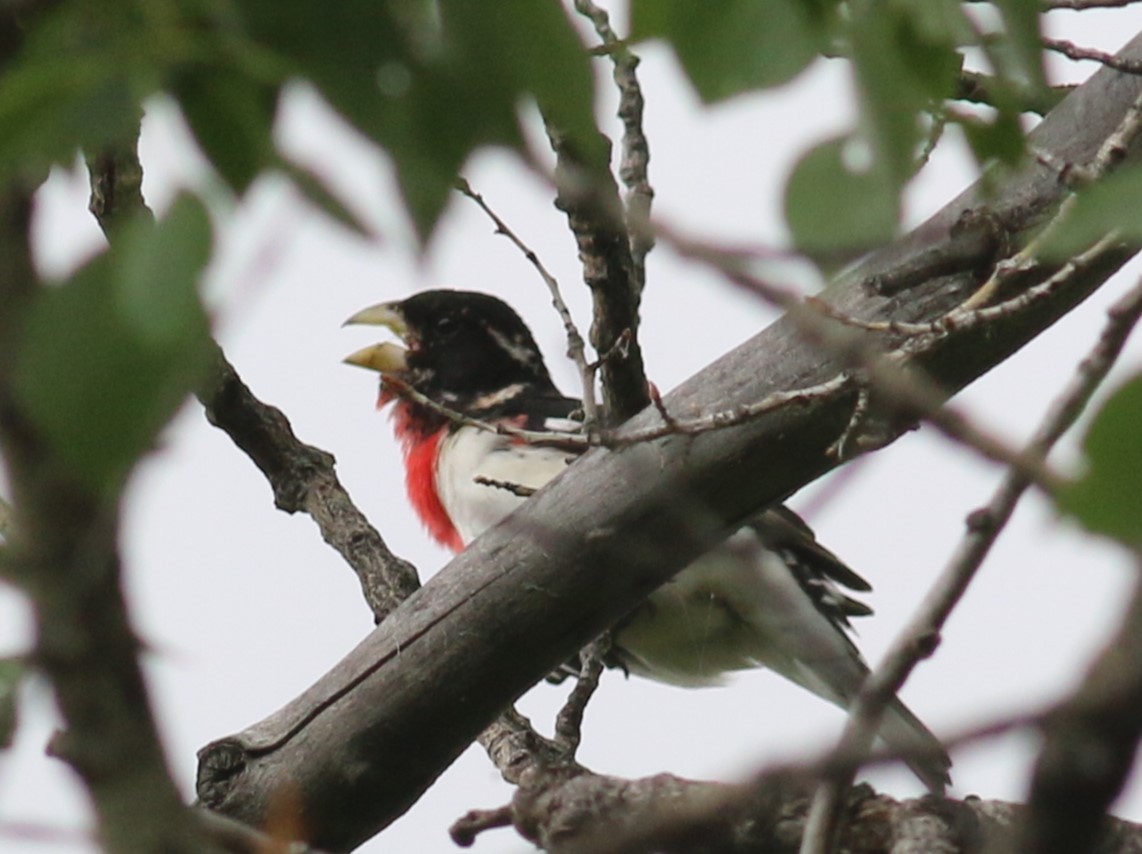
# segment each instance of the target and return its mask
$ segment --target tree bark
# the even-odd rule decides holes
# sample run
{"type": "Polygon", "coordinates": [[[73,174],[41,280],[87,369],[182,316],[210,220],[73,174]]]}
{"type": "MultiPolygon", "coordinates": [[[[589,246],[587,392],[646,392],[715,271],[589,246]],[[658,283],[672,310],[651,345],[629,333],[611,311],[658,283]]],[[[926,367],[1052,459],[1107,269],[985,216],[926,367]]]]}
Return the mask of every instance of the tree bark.
{"type": "MultiPolygon", "coordinates": [[[[796,854],[804,831],[812,790],[811,780],[780,773],[760,781],[738,785],[686,780],[663,774],[634,781],[586,774],[539,790],[520,789],[509,810],[511,823],[521,834],[550,854],[796,854]]],[[[844,803],[845,822],[837,850],[853,854],[997,854],[1012,847],[1028,808],[1007,802],[972,798],[953,800],[930,797],[897,801],[861,784],[849,791],[844,803]]],[[[1068,851],[1090,854],[1121,854],[1142,851],[1142,826],[1115,819],[1104,819],[1097,843],[1068,851]]]]}
{"type": "MultiPolygon", "coordinates": [[[[392,614],[327,675],[285,708],[241,733],[212,743],[200,752],[198,794],[204,804],[256,827],[284,803],[296,805],[309,842],[333,850],[350,850],[402,814],[497,713],[744,518],[781,499],[837,464],[829,448],[848,428],[857,395],[848,389],[810,397],[739,426],[694,436],[672,436],[619,449],[594,449],[497,527],[487,532],[392,614]]],[[[991,196],[974,187],[909,235],[865,260],[821,296],[835,311],[868,320],[921,321],[937,318],[958,306],[984,281],[1007,246],[1016,246],[1056,209],[1065,191],[1053,169],[1035,164],[995,183],[991,196]]],[[[832,322],[823,348],[819,323],[807,336],[805,323],[789,315],[692,377],[662,402],[678,418],[760,401],[774,392],[811,387],[852,368],[851,354],[870,345],[887,346],[897,341],[832,322]]],[[[1019,311],[949,334],[911,356],[910,366],[923,369],[948,396],[1013,353],[1099,287],[1134,251],[1118,247],[1075,271],[1065,285],[1019,311]]],[[[1117,127],[1142,90],[1140,78],[1104,69],[1064,101],[1032,135],[1032,145],[1052,153],[1051,162],[1085,165],[1117,127]]],[[[871,444],[883,444],[910,426],[917,412],[881,409],[871,444]]],[[[662,422],[653,407],[622,427],[621,433],[662,422]]],[[[1014,292],[1027,289],[1052,271],[1040,269],[1009,282],[1014,292]]],[[[1142,58],[1142,39],[1136,38],[1120,55],[1142,58]]],[[[1126,161],[1139,161],[1138,146],[1132,146],[1126,161]]]]}

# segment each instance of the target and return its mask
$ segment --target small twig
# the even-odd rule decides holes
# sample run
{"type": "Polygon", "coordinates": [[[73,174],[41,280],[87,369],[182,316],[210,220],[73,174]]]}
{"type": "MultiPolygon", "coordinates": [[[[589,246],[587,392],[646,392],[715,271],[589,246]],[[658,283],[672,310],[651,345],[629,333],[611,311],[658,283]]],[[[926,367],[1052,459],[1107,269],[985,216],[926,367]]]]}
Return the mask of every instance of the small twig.
{"type": "MultiPolygon", "coordinates": [[[[886,354],[845,326],[855,326],[858,331],[871,324],[854,319],[850,323],[842,321],[819,300],[801,300],[786,290],[757,279],[732,262],[727,269],[723,255],[707,246],[672,235],[672,244],[678,253],[715,267],[733,283],[773,301],[786,310],[787,315],[807,338],[862,372],[881,404],[908,416],[926,420],[943,433],[995,461],[1018,466],[1038,485],[1050,493],[1056,480],[1040,461],[1032,459],[976,426],[965,417],[946,406],[943,392],[913,372],[905,372],[904,367],[910,358],[931,348],[933,341],[913,340],[886,354]]],[[[1080,256],[1065,267],[1073,272],[1090,259],[1080,256]]]]}
{"type": "Polygon", "coordinates": [[[472,190],[467,181],[461,178],[457,182],[457,190],[476,203],[495,224],[496,232],[507,238],[519,249],[538,272],[548,289],[554,306],[562,320],[567,340],[567,355],[575,365],[579,374],[582,388],[582,403],[584,418],[584,431],[590,436],[599,424],[598,409],[595,394],[595,370],[587,361],[584,341],[564,300],[557,280],[546,268],[538,256],[490,207],[482,195],[472,190]]]}
{"type": "Polygon", "coordinates": [[[1142,0],[1042,0],[1045,11],[1066,10],[1080,10],[1114,8],[1122,8],[1142,2],[1142,0]]]}
{"type": "Polygon", "coordinates": [[[686,419],[671,418],[665,423],[649,427],[606,434],[598,441],[605,447],[620,448],[672,435],[694,435],[740,425],[773,411],[787,406],[804,405],[844,393],[854,386],[854,380],[848,375],[840,374],[821,383],[795,390],[774,392],[759,401],[713,412],[703,416],[686,419]]]}
{"type": "Polygon", "coordinates": [[[492,810],[472,810],[454,822],[449,829],[449,833],[452,840],[458,847],[471,847],[480,833],[492,829],[513,826],[513,814],[511,805],[506,805],[492,810]]]}
{"type": "Polygon", "coordinates": [[[942,104],[938,104],[928,112],[931,122],[926,134],[923,144],[912,166],[912,176],[917,175],[929,162],[945,132],[948,121],[948,109],[942,104]]]}
{"type": "MultiPolygon", "coordinates": [[[[695,435],[741,425],[782,407],[807,404],[846,392],[858,383],[847,372],[810,387],[772,393],[761,400],[687,419],[672,419],[668,422],[634,430],[603,431],[592,438],[579,433],[529,431],[501,423],[492,423],[463,414],[434,401],[394,377],[385,381],[400,396],[424,406],[454,423],[509,437],[532,445],[563,447],[573,450],[599,446],[617,449],[673,435],[695,435]]],[[[1038,485],[1049,493],[1054,491],[1056,479],[1039,461],[1029,458],[973,424],[967,418],[946,406],[940,393],[886,360],[866,355],[861,365],[875,389],[900,409],[924,418],[944,434],[974,449],[988,459],[1019,467],[1038,485]]]]}
{"type": "Polygon", "coordinates": [[[1114,235],[1108,235],[1081,253],[1071,258],[1050,276],[1013,297],[991,305],[984,304],[996,290],[990,280],[959,306],[931,321],[921,322],[886,321],[867,321],[830,312],[826,313],[829,318],[854,328],[872,332],[899,334],[917,339],[901,345],[902,351],[911,354],[926,351],[938,339],[954,332],[959,333],[978,326],[1021,313],[1036,303],[1051,297],[1070,282],[1077,273],[1091,265],[1116,245],[1114,235]]]}
{"type": "Polygon", "coordinates": [[[1087,60],[1097,62],[1107,67],[1129,74],[1142,74],[1142,62],[1122,59],[1103,51],[1078,45],[1068,40],[1048,38],[1043,38],[1044,48],[1064,55],[1070,59],[1078,61],[1087,60]]]}
{"type": "MultiPolygon", "coordinates": [[[[988,504],[968,517],[968,532],[910,623],[892,645],[881,664],[868,677],[861,692],[851,706],[849,719],[837,749],[838,754],[867,753],[885,708],[921,658],[922,639],[937,636],[979,568],[1030,482],[1025,472],[1013,467],[988,504]]],[[[1140,282],[1108,311],[1109,319],[1095,347],[1079,365],[1074,377],[1051,407],[1024,452],[1026,456],[1044,460],[1056,441],[1075,423],[1121,353],[1128,336],[1142,317],[1142,282],[1140,282]]],[[[801,854],[825,854],[839,820],[837,810],[852,779],[852,772],[832,777],[823,783],[813,801],[801,854]]]]}
{"type": "MultiPolygon", "coordinates": [[[[1063,200],[1055,214],[1042,230],[1015,255],[999,263],[990,277],[961,307],[967,311],[986,305],[1008,276],[1029,271],[1039,264],[1038,256],[1042,249],[1058,232],[1065,223],[1078,198],[1073,192],[1063,200]]],[[[1130,106],[1116,130],[1102,144],[1090,164],[1080,170],[1071,169],[1070,176],[1072,187],[1093,182],[1102,177],[1122,161],[1131,143],[1142,130],[1142,94],[1130,106]]],[[[1117,231],[1113,231],[1096,243],[1095,247],[1110,248],[1117,240],[1117,231]]]]}
{"type": "Polygon", "coordinates": [[[494,423],[469,416],[436,402],[399,379],[391,376],[385,376],[386,386],[401,397],[429,409],[457,425],[473,427],[480,430],[510,437],[527,444],[542,446],[552,445],[586,449],[592,444],[592,440],[580,433],[556,431],[532,431],[519,428],[503,423],[494,423]]]}
{"type": "Polygon", "coordinates": [[[66,828],[38,822],[13,820],[1,820],[0,825],[0,838],[11,839],[16,846],[22,843],[36,843],[57,848],[63,849],[99,851],[99,840],[94,832],[81,829],[66,828]]]}
{"type": "Polygon", "coordinates": [[[574,759],[581,740],[581,727],[586,707],[598,686],[600,677],[605,667],[605,659],[611,649],[612,641],[610,632],[606,632],[581,650],[580,655],[580,667],[575,686],[557,715],[554,726],[555,742],[565,750],[568,759],[574,759]]]}
{"type": "MultiPolygon", "coordinates": [[[[1078,198],[1073,193],[1064,199],[1053,217],[1018,253],[997,263],[991,275],[963,304],[935,320],[924,323],[868,323],[852,317],[829,316],[843,323],[871,331],[910,335],[945,335],[953,330],[959,331],[1021,311],[1032,303],[1049,296],[1058,288],[1066,285],[1077,270],[1091,263],[1117,244],[1117,232],[1111,232],[1083,252],[1075,256],[1045,280],[1010,299],[992,306],[987,306],[1009,276],[1028,273],[1039,265],[1038,253],[1063,225],[1078,198]]],[[[1103,143],[1089,164],[1082,166],[1060,163],[1046,151],[1036,151],[1036,159],[1054,170],[1075,190],[1100,179],[1121,162],[1133,141],[1142,131],[1142,95],[1129,106],[1118,127],[1103,143]]]]}
{"type": "Polygon", "coordinates": [[[871,409],[871,398],[867,386],[862,384],[859,389],[857,400],[850,417],[849,421],[841,435],[827,450],[827,454],[841,460],[845,459],[852,439],[859,434],[867,419],[871,409]]]}
{"type": "Polygon", "coordinates": [[[663,422],[664,426],[672,430],[677,428],[677,420],[673,415],[669,413],[662,398],[660,391],[654,383],[649,383],[649,392],[652,403],[663,422]]]}
{"type": "Polygon", "coordinates": [[[619,335],[609,349],[600,355],[598,359],[588,365],[589,370],[594,374],[601,370],[608,361],[627,358],[629,352],[629,348],[633,338],[631,330],[625,329],[619,335]]]}
{"type": "Polygon", "coordinates": [[[476,484],[493,487],[507,491],[521,498],[527,498],[534,494],[537,490],[534,488],[515,483],[478,475],[473,479],[476,484]]]}
{"type": "Polygon", "coordinates": [[[802,405],[846,391],[854,381],[849,377],[839,375],[819,384],[789,391],[775,392],[752,404],[744,404],[689,419],[670,418],[665,423],[635,430],[605,431],[594,437],[588,437],[580,433],[556,431],[545,432],[525,430],[501,423],[494,423],[471,417],[436,402],[399,380],[391,377],[385,380],[396,394],[429,409],[454,423],[509,437],[527,444],[562,447],[574,450],[598,446],[612,448],[621,448],[671,435],[693,435],[737,426],[780,408],[791,405],[802,405]]]}

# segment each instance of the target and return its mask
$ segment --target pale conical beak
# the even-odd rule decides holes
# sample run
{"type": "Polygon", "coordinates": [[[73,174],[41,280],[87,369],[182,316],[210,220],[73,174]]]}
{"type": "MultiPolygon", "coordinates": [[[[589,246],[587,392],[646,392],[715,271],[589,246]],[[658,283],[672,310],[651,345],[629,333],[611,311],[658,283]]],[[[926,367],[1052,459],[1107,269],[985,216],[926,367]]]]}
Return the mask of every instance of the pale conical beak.
{"type": "MultiPolygon", "coordinates": [[[[383,374],[401,372],[407,368],[407,350],[397,344],[386,342],[367,347],[352,353],[343,360],[345,363],[376,371],[383,374]]],[[[407,336],[408,328],[403,316],[396,307],[396,303],[381,303],[364,309],[356,313],[346,320],[343,325],[369,325],[386,327],[403,340],[407,336]]]]}
{"type": "Polygon", "coordinates": [[[403,316],[396,307],[397,303],[381,303],[366,308],[359,311],[346,320],[342,325],[369,325],[386,327],[403,340],[407,336],[408,328],[403,316]]]}
{"type": "Polygon", "coordinates": [[[406,349],[390,342],[385,342],[360,349],[343,359],[344,363],[358,366],[385,374],[398,373],[407,369],[406,349]]]}

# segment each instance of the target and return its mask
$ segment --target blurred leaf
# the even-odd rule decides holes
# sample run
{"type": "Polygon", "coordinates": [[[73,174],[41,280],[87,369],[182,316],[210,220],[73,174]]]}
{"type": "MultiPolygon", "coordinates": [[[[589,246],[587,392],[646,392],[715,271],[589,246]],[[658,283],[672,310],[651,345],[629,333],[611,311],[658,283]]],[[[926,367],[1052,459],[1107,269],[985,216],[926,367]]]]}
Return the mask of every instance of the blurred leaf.
{"type": "Polygon", "coordinates": [[[236,193],[242,194],[264,168],[272,162],[274,149],[272,131],[278,90],[232,68],[193,65],[176,74],[172,92],[179,100],[184,115],[198,143],[223,178],[236,193]]]}
{"type": "Polygon", "coordinates": [[[153,226],[141,218],[127,225],[112,249],[83,267],[65,285],[40,291],[28,314],[13,377],[14,391],[24,410],[62,460],[86,486],[97,489],[117,487],[139,456],[152,446],[154,438],[204,372],[209,352],[209,325],[195,288],[210,251],[210,224],[199,202],[182,196],[164,220],[153,226]]]}
{"type": "Polygon", "coordinates": [[[923,3],[916,3],[911,0],[895,0],[897,6],[909,16],[918,38],[922,43],[947,44],[959,47],[976,43],[977,38],[973,25],[966,15],[963,5],[959,0],[929,0],[923,3]]]}
{"type": "Polygon", "coordinates": [[[473,3],[468,0],[441,0],[445,45],[454,47],[455,55],[445,58],[454,84],[474,95],[494,99],[501,98],[514,107],[524,95],[534,96],[546,118],[580,146],[591,145],[597,132],[593,104],[594,82],[588,53],[559,3],[473,3]]]}
{"type": "Polygon", "coordinates": [[[1142,240],[1142,167],[1128,166],[1111,173],[1096,183],[1080,190],[1074,206],[1064,220],[1047,236],[1040,255],[1048,260],[1065,261],[1092,245],[1114,229],[1126,239],[1136,241],[1142,240]]]}
{"type": "Polygon", "coordinates": [[[993,44],[989,52],[994,60],[998,60],[1000,74],[1009,78],[1015,83],[1041,90],[1047,87],[1043,58],[1044,51],[1040,26],[1040,16],[1044,5],[1038,0],[994,0],[1003,18],[1007,39],[993,44]]]}
{"type": "Polygon", "coordinates": [[[280,60],[283,66],[283,75],[309,78],[321,89],[325,97],[355,123],[366,128],[374,122],[379,106],[377,78],[382,67],[391,62],[407,62],[409,57],[402,20],[391,10],[403,4],[373,0],[340,0],[335,7],[306,0],[238,0],[243,20],[243,28],[249,40],[280,60]]]}
{"type": "Polygon", "coordinates": [[[139,111],[127,82],[96,62],[81,58],[60,57],[51,68],[41,65],[21,66],[0,77],[0,177],[6,178],[21,174],[35,174],[54,164],[70,165],[81,147],[96,149],[127,134],[136,122],[139,111]]]}
{"type": "Polygon", "coordinates": [[[1139,436],[1142,431],[1142,375],[1137,375],[1117,390],[1103,405],[1083,438],[1083,448],[1087,463],[1087,471],[1083,476],[1061,490],[1057,498],[1060,508],[1074,516],[1089,530],[1106,535],[1132,546],[1142,544],[1142,448],[1139,436]]]}
{"type": "Polygon", "coordinates": [[[462,165],[476,148],[487,144],[522,148],[518,109],[525,100],[533,96],[548,121],[569,137],[581,151],[597,151],[599,140],[593,112],[593,81],[588,54],[559,3],[479,4],[464,0],[441,0],[438,52],[412,69],[410,85],[404,93],[390,93],[384,115],[386,123],[376,134],[396,158],[403,195],[422,238],[426,238],[449,198],[462,165]]]}
{"type": "Polygon", "coordinates": [[[127,134],[139,119],[141,99],[159,86],[161,66],[171,59],[156,31],[147,31],[147,16],[141,15],[137,4],[116,0],[71,0],[50,5],[27,31],[24,46],[0,76],[0,175],[34,174],[55,163],[71,164],[79,148],[96,149],[127,134]]]}
{"type": "Polygon", "coordinates": [[[943,2],[933,4],[926,13],[916,12],[925,4],[867,2],[856,5],[849,29],[850,51],[861,104],[861,127],[871,144],[882,174],[895,182],[897,190],[914,174],[917,148],[922,136],[919,114],[931,110],[953,94],[962,64],[954,32],[936,32],[931,17],[934,8],[944,9],[944,16],[952,14],[943,2]]]}
{"type": "Polygon", "coordinates": [[[339,199],[335,192],[330,189],[323,178],[305,166],[291,161],[280,161],[279,166],[311,203],[337,222],[364,238],[372,240],[377,236],[369,225],[339,199]]]}
{"type": "Polygon", "coordinates": [[[884,242],[894,234],[899,218],[899,197],[892,184],[874,171],[856,172],[845,164],[845,150],[850,141],[843,138],[822,143],[804,155],[795,167],[785,189],[785,215],[797,247],[812,256],[843,254],[853,250],[864,250],[884,242]]]}
{"type": "Polygon", "coordinates": [[[593,81],[588,56],[560,3],[473,3],[468,0],[390,0],[345,0],[334,9],[305,0],[242,0],[248,33],[264,50],[281,58],[291,74],[311,80],[326,100],[360,130],[385,147],[394,158],[404,199],[422,239],[429,235],[445,205],[460,169],[474,149],[486,145],[522,146],[518,112],[521,102],[534,96],[549,119],[583,145],[594,145],[593,81]]]}
{"type": "Polygon", "coordinates": [[[1017,109],[1005,109],[996,113],[990,120],[971,116],[960,116],[956,119],[964,131],[970,147],[977,162],[981,167],[994,160],[1010,166],[1017,165],[1023,158],[1026,152],[1026,139],[1021,126],[1017,109]]]}
{"type": "Polygon", "coordinates": [[[793,78],[815,58],[824,41],[821,31],[821,19],[828,17],[830,4],[810,4],[797,0],[709,0],[701,4],[689,0],[632,0],[632,38],[639,40],[661,37],[668,41],[702,99],[707,102],[718,101],[749,90],[781,84],[793,78]]]}
{"type": "Polygon", "coordinates": [[[163,220],[157,226],[142,217],[129,223],[111,255],[113,288],[119,315],[141,338],[160,346],[171,344],[179,346],[208,333],[208,325],[198,296],[197,287],[202,270],[209,259],[212,236],[210,220],[201,203],[192,195],[184,194],[178,197],[163,220]]]}
{"type": "Polygon", "coordinates": [[[17,725],[17,706],[19,685],[26,671],[24,660],[17,658],[0,658],[0,750],[9,748],[13,741],[17,725]]]}

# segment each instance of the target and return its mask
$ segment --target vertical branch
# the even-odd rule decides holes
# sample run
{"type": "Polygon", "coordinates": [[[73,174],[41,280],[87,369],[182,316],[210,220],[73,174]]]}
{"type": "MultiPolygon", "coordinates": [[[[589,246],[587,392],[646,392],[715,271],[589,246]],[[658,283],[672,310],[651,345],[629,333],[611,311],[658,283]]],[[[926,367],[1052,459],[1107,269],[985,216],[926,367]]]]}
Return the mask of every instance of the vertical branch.
{"type": "Polygon", "coordinates": [[[155,217],[142,196],[143,171],[138,155],[138,144],[141,121],[141,114],[129,137],[114,145],[88,155],[86,159],[89,173],[91,190],[88,208],[109,241],[122,223],[135,216],[143,216],[152,221],[155,217]]]}
{"type": "Polygon", "coordinates": [[[183,802],[167,768],[138,658],[139,644],[131,626],[120,584],[119,493],[101,494],[78,483],[24,413],[13,383],[20,331],[39,286],[31,256],[29,232],[33,187],[15,182],[0,193],[0,343],[0,445],[13,490],[14,524],[3,567],[4,576],[21,588],[30,599],[37,627],[34,661],[50,681],[67,731],[53,739],[51,751],[69,763],[81,778],[93,803],[102,842],[108,851],[202,852],[212,850],[183,802]]]}
{"type": "Polygon", "coordinates": [[[648,150],[641,128],[641,95],[634,72],[638,60],[621,46],[609,25],[606,14],[588,1],[576,0],[576,10],[590,18],[609,49],[624,54],[616,59],[615,79],[623,99],[619,110],[624,122],[623,180],[632,188],[631,206],[625,211],[610,166],[610,143],[600,133],[595,140],[580,140],[577,147],[558,129],[547,123],[547,133],[557,158],[556,179],[558,190],[555,207],[565,212],[578,245],[585,281],[592,293],[594,318],[589,339],[600,359],[606,427],[623,422],[651,403],[638,338],[639,306],[645,279],[644,258],[650,247],[648,220],[651,194],[645,175],[648,150]]]}
{"type": "Polygon", "coordinates": [[[636,282],[628,234],[623,221],[623,210],[616,183],[609,169],[609,144],[600,136],[590,153],[578,148],[559,130],[548,125],[548,135],[557,157],[556,176],[557,190],[556,207],[564,212],[577,243],[585,281],[593,295],[594,319],[590,331],[590,342],[598,354],[612,354],[601,366],[603,399],[608,425],[621,423],[645,407],[649,401],[640,347],[637,342],[639,291],[636,282]],[[630,335],[625,347],[618,347],[624,335],[630,335]]]}
{"type": "Polygon", "coordinates": [[[607,13],[589,0],[575,0],[576,11],[590,19],[613,63],[613,78],[620,95],[618,114],[624,128],[619,175],[628,192],[626,203],[626,224],[629,232],[635,284],[640,295],[645,285],[645,258],[655,244],[650,222],[650,215],[654,192],[648,180],[649,145],[642,126],[644,100],[636,72],[640,60],[615,33],[611,27],[607,13]]]}

